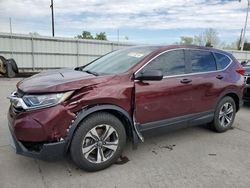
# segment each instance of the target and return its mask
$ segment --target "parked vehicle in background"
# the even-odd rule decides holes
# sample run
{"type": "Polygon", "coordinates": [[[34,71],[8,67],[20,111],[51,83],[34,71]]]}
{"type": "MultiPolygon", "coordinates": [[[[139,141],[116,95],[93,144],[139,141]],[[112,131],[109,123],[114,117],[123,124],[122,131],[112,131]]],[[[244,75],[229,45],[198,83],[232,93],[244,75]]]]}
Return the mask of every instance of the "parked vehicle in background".
{"type": "Polygon", "coordinates": [[[1,74],[6,77],[11,78],[15,77],[16,75],[19,71],[18,72],[18,67],[14,59],[6,59],[2,56],[0,56],[0,74],[1,74]]]}
{"type": "Polygon", "coordinates": [[[247,102],[249,102],[250,100],[250,60],[246,61],[243,61],[242,64],[246,70],[245,77],[246,86],[244,91],[243,100],[247,102]]]}
{"type": "Polygon", "coordinates": [[[72,69],[61,69],[38,74],[17,83],[17,91],[10,96],[10,106],[8,116],[9,128],[18,154],[43,159],[50,159],[62,156],[69,152],[75,164],[86,171],[96,171],[106,168],[117,161],[122,152],[127,140],[131,139],[135,148],[139,140],[143,141],[143,131],[165,127],[184,127],[209,123],[216,132],[224,132],[232,127],[236,114],[242,103],[242,97],[244,86],[244,78],[245,70],[237,60],[229,53],[219,50],[195,46],[144,46],[123,49],[108,54],[86,65],[72,69]]]}

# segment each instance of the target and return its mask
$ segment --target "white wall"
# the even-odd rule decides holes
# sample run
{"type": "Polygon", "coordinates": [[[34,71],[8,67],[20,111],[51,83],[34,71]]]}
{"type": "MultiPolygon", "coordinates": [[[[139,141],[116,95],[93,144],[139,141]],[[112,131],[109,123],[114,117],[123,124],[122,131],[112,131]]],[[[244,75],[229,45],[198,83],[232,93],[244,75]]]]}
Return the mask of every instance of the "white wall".
{"type": "MultiPolygon", "coordinates": [[[[21,71],[38,71],[46,69],[58,68],[67,67],[74,67],[86,64],[91,61],[102,55],[114,50],[130,46],[137,45],[130,43],[121,43],[105,41],[89,40],[65,38],[54,37],[46,37],[26,35],[4,33],[0,33],[0,54],[6,58],[14,58],[16,61],[21,71]]],[[[240,61],[250,59],[250,52],[244,51],[245,52],[237,51],[228,51],[231,53],[240,61]]]]}
{"type": "Polygon", "coordinates": [[[62,38],[58,38],[25,35],[14,34],[12,35],[4,33],[0,33],[0,54],[6,58],[13,58],[17,61],[18,66],[21,70],[32,71],[55,68],[68,67],[75,67],[79,65],[83,65],[97,58],[102,55],[114,50],[134,45],[129,43],[121,43],[105,41],[89,40],[62,38]]]}

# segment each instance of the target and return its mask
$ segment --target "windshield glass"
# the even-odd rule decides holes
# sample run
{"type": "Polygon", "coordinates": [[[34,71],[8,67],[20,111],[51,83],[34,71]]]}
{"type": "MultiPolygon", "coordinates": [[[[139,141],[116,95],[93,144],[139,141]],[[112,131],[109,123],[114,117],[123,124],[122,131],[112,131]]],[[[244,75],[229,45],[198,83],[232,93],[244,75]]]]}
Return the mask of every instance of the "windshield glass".
{"type": "Polygon", "coordinates": [[[123,73],[127,71],[142,60],[145,57],[157,49],[157,47],[134,47],[132,48],[128,48],[112,52],[96,60],[82,69],[82,71],[93,73],[97,75],[109,75],[123,73]]]}

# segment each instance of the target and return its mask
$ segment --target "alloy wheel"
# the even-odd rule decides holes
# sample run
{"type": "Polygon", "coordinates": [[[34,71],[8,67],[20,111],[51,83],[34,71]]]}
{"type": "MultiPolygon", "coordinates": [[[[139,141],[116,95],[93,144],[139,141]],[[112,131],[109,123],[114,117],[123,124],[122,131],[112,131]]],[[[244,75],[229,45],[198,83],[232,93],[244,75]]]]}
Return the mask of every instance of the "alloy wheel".
{"type": "Polygon", "coordinates": [[[86,135],[83,140],[82,147],[82,153],[85,159],[92,163],[102,163],[106,161],[112,157],[118,148],[119,140],[117,132],[112,126],[104,124],[100,125],[98,125],[91,129],[86,135]]]}
{"type": "Polygon", "coordinates": [[[219,113],[219,121],[222,127],[227,127],[232,121],[234,112],[233,105],[230,103],[228,102],[223,105],[222,106],[219,113]]]}

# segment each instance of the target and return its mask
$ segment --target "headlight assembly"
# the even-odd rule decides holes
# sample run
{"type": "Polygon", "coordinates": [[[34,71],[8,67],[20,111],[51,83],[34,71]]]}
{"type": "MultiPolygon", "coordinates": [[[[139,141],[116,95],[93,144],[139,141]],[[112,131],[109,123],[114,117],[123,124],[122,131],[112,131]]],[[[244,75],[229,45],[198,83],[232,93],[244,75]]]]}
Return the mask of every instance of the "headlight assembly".
{"type": "Polygon", "coordinates": [[[62,102],[63,102],[70,97],[73,92],[74,91],[68,91],[70,92],[60,93],[47,94],[37,95],[25,95],[21,98],[19,98],[15,96],[11,96],[10,99],[14,107],[20,108],[21,107],[25,110],[27,110],[37,108],[43,108],[56,105],[62,102]]]}

